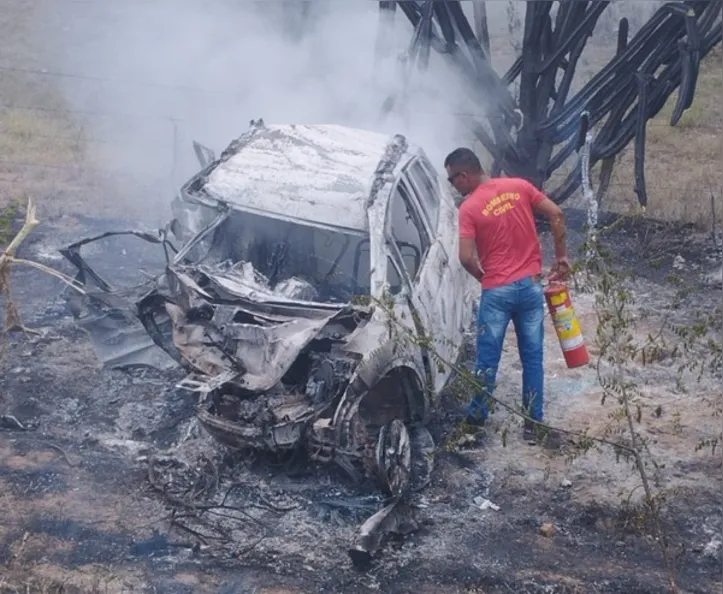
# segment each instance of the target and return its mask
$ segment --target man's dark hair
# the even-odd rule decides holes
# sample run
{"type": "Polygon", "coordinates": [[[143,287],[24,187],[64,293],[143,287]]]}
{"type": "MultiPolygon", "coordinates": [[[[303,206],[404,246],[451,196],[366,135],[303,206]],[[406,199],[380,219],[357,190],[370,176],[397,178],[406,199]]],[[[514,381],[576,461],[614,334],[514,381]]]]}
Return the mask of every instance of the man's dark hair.
{"type": "Polygon", "coordinates": [[[483,169],[478,158],[472,150],[468,148],[460,147],[448,154],[444,162],[444,167],[455,167],[471,173],[482,173],[483,169]]]}

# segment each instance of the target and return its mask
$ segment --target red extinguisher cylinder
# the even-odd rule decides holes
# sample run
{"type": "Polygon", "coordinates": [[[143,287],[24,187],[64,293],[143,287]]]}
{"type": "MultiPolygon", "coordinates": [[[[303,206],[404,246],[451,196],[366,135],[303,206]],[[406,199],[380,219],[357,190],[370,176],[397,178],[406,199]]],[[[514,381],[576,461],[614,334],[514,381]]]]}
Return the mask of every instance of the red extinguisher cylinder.
{"type": "Polygon", "coordinates": [[[544,291],[545,298],[566,363],[568,368],[574,368],[583,366],[589,363],[590,357],[584,341],[583,335],[573,307],[568,287],[563,283],[551,283],[544,291]]]}

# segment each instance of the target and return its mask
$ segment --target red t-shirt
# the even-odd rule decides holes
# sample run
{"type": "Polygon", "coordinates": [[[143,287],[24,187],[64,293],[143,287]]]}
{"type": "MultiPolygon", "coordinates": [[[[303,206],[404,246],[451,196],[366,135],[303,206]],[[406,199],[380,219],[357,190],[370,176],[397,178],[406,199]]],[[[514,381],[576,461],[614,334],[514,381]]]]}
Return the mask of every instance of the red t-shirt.
{"type": "Polygon", "coordinates": [[[526,180],[518,178],[493,178],[481,184],[464,200],[459,210],[459,228],[460,238],[475,239],[479,260],[485,274],[482,280],[482,288],[492,288],[511,283],[533,275],[541,274],[542,260],[539,237],[537,232],[532,208],[544,199],[545,195],[526,180]]]}

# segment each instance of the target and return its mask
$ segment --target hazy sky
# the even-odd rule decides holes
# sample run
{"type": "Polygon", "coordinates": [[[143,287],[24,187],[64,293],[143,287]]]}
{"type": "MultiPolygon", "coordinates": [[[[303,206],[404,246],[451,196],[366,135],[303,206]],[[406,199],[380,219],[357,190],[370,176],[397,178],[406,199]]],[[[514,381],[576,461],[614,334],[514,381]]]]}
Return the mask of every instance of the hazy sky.
{"type": "MultiPolygon", "coordinates": [[[[195,139],[218,152],[247,128],[249,120],[261,117],[271,123],[333,123],[403,133],[421,144],[438,167],[446,153],[460,143],[468,144],[453,113],[475,111],[461,87],[462,80],[433,52],[430,72],[412,74],[404,99],[396,103],[405,108],[393,118],[379,119],[385,98],[404,89],[397,60],[411,41],[412,28],[402,13],[398,11],[394,30],[388,35],[393,57],[385,64],[375,64],[375,47],[379,30],[377,3],[369,0],[312,0],[313,10],[305,36],[296,40],[288,33],[288,10],[299,2],[230,0],[131,0],[103,2],[90,0],[38,0],[38,42],[45,50],[47,67],[82,76],[59,78],[72,109],[98,114],[81,116],[90,136],[100,141],[91,151],[104,168],[172,197],[173,190],[198,168],[190,143],[195,139]]],[[[488,2],[491,33],[509,42],[507,2],[488,2]]],[[[613,4],[605,27],[612,27],[623,10],[652,11],[653,1],[613,4]]],[[[510,51],[507,56],[494,55],[494,64],[500,73],[513,59],[510,51]]],[[[524,2],[515,2],[518,15],[524,23],[524,2]]],[[[471,13],[471,2],[462,3],[471,13]]]]}
{"type": "MultiPolygon", "coordinates": [[[[66,94],[74,109],[115,115],[87,117],[91,135],[104,141],[98,155],[109,168],[132,171],[134,176],[167,179],[175,159],[177,184],[193,173],[197,166],[190,146],[193,138],[219,151],[247,128],[250,119],[262,117],[268,122],[309,123],[333,123],[405,133],[425,146],[436,161],[455,146],[457,134],[454,112],[465,108],[465,97],[458,87],[459,81],[435,56],[432,73],[411,78],[404,113],[383,122],[380,118],[382,102],[393,92],[401,90],[401,80],[394,57],[382,69],[374,60],[379,22],[377,3],[366,0],[316,0],[309,31],[300,41],[285,33],[281,4],[270,0],[264,3],[199,0],[163,0],[102,3],[79,0],[57,0],[65,8],[55,14],[63,26],[55,29],[51,58],[56,68],[106,80],[64,79],[66,94]]],[[[402,13],[397,14],[395,30],[391,37],[394,56],[400,55],[411,39],[412,28],[402,13]]]]}

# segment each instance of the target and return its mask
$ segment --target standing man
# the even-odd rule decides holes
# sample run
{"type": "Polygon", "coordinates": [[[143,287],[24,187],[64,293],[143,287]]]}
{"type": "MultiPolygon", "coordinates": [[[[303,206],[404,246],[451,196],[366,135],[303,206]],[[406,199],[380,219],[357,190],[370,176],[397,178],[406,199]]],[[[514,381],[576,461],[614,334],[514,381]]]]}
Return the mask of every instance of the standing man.
{"type": "MultiPolygon", "coordinates": [[[[543,421],[543,391],[544,383],[543,350],[545,307],[542,283],[542,260],[540,243],[535,224],[534,213],[545,215],[552,225],[556,258],[551,273],[564,280],[570,269],[566,244],[566,227],[564,213],[556,204],[526,180],[518,178],[489,178],[473,151],[466,148],[458,148],[447,156],[444,163],[449,181],[465,199],[459,209],[459,258],[465,269],[481,283],[482,293],[479,306],[476,373],[484,389],[467,406],[467,423],[479,426],[483,425],[489,413],[489,396],[493,393],[505,335],[510,321],[514,324],[523,371],[522,399],[525,415],[537,421],[543,421]]],[[[524,440],[536,442],[545,437],[557,437],[545,433],[539,425],[525,420],[524,440]]]]}

